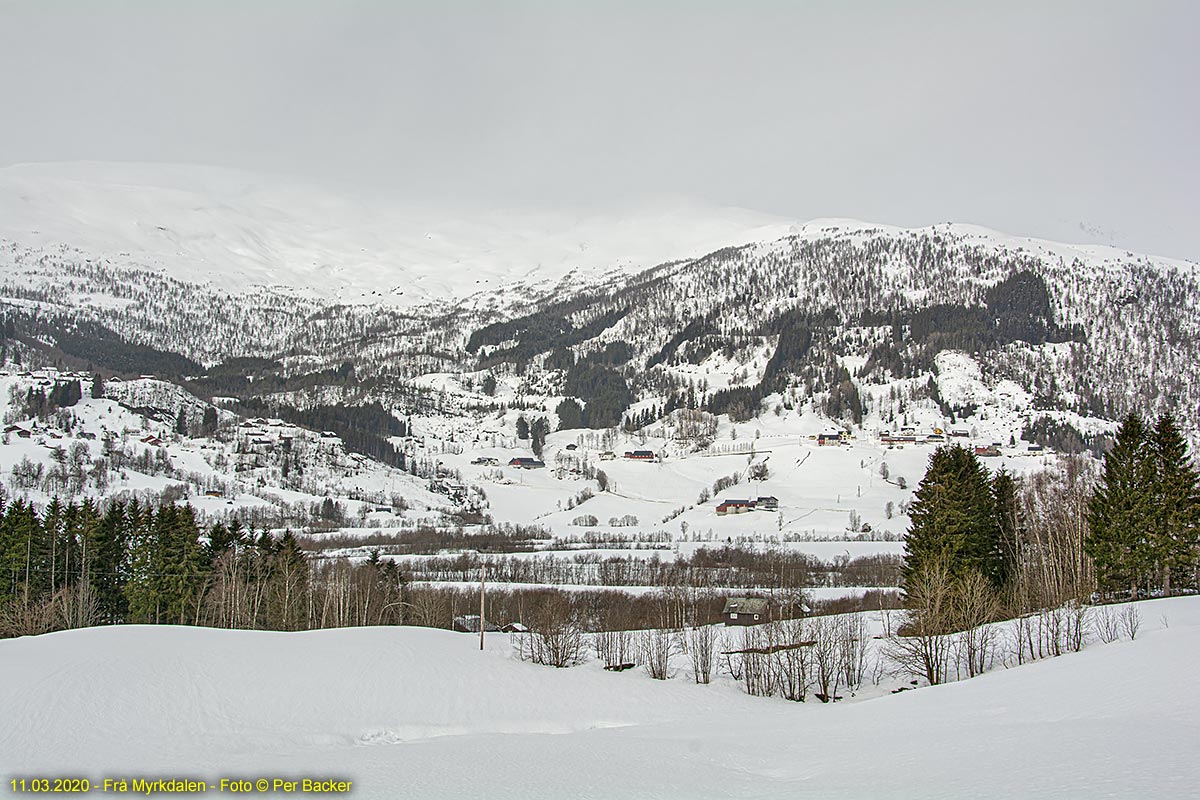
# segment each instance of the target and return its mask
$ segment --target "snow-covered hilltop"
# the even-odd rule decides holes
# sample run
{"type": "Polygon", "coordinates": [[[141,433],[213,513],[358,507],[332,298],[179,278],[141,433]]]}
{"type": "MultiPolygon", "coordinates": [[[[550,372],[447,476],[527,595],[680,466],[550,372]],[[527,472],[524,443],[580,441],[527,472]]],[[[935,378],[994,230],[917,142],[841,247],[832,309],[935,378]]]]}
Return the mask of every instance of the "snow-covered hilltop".
{"type": "Polygon", "coordinates": [[[235,293],[261,288],[298,293],[328,302],[409,307],[431,302],[456,300],[481,291],[502,293],[517,284],[554,284],[569,275],[590,279],[620,271],[635,272],[669,260],[698,256],[721,247],[783,236],[790,226],[784,221],[753,212],[662,201],[620,211],[463,212],[422,205],[399,206],[361,194],[340,194],[277,177],[187,165],[87,163],[22,164],[0,169],[0,237],[23,247],[71,247],[90,259],[157,272],[177,279],[235,293]]]}

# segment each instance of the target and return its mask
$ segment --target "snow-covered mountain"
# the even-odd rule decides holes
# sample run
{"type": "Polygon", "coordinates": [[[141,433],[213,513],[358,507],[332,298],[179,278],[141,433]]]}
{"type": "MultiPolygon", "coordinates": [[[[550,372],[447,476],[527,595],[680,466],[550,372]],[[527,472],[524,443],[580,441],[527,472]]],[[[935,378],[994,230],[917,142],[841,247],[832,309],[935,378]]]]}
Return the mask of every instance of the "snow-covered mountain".
{"type": "MultiPolygon", "coordinates": [[[[170,441],[171,421],[181,410],[194,419],[205,405],[300,426],[316,452],[326,425],[346,441],[343,457],[304,464],[304,476],[285,470],[279,443],[246,444],[229,420],[218,462],[182,475],[159,469],[154,486],[182,480],[198,495],[212,482],[249,495],[366,496],[352,478],[373,470],[373,493],[392,481],[383,465],[365,466],[346,454],[388,462],[398,447],[413,482],[398,483],[418,510],[438,508],[442,521],[464,511],[489,513],[497,523],[538,524],[565,541],[587,529],[624,537],[610,521],[636,517],[657,541],[844,539],[869,527],[891,553],[907,523],[904,510],[930,447],[955,433],[1017,473],[1047,466],[1040,450],[1099,453],[1123,413],[1175,411],[1193,442],[1199,442],[1200,268],[1193,262],[1023,238],[959,223],[912,229],[835,219],[792,225],[745,212],[675,205],[614,216],[482,215],[469,222],[354,201],[257,177],[191,167],[40,165],[0,170],[0,357],[10,391],[5,422],[27,426],[38,416],[25,397],[41,367],[136,380],[146,373],[179,390],[159,402],[165,422],[124,421],[122,427],[170,441]],[[763,463],[774,452],[759,491],[778,498],[783,513],[716,519],[713,506],[746,490],[721,480],[763,463]],[[545,473],[502,469],[513,456],[530,456],[533,443],[519,419],[544,424],[545,473]],[[644,486],[646,464],[623,463],[626,449],[649,449],[664,457],[644,486]],[[842,430],[851,443],[823,449],[814,437],[842,430]],[[594,500],[601,470],[613,485],[594,500]]],[[[53,470],[54,441],[0,463],[7,471],[26,454],[53,470]]],[[[102,439],[104,423],[89,410],[88,432],[102,439]]],[[[70,418],[45,428],[69,436],[70,418]]]]}
{"type": "Polygon", "coordinates": [[[346,194],[304,185],[285,178],[188,165],[88,163],[21,164],[0,169],[0,237],[24,247],[72,247],[88,258],[149,271],[233,293],[264,287],[339,303],[383,303],[399,307],[459,299],[480,291],[503,292],[518,284],[554,283],[571,274],[581,279],[643,269],[668,260],[698,256],[721,247],[780,236],[788,232],[789,222],[746,210],[708,208],[678,200],[662,200],[621,210],[498,212],[448,210],[422,204],[400,205],[359,192],[346,194]]]}

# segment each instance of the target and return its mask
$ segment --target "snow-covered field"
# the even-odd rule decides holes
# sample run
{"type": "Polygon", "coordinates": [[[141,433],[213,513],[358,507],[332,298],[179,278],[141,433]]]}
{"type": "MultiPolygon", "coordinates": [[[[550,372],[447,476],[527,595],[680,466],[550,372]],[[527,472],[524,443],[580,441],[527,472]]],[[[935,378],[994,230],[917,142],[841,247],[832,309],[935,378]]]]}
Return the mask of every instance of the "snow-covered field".
{"type": "Polygon", "coordinates": [[[137,626],[89,629],[0,642],[0,765],[4,774],[102,777],[335,777],[353,780],[353,797],[692,798],[945,798],[1192,797],[1200,775],[1194,747],[1200,739],[1200,698],[1194,690],[1194,665],[1200,657],[1200,598],[1138,603],[1144,626],[1134,641],[1090,645],[1083,651],[937,687],[891,694],[880,688],[832,705],[747,697],[726,680],[700,687],[683,674],[662,683],[639,671],[604,673],[595,662],[561,671],[512,659],[507,635],[493,636],[481,654],[475,637],[415,628],[344,629],[296,634],[137,626]]]}

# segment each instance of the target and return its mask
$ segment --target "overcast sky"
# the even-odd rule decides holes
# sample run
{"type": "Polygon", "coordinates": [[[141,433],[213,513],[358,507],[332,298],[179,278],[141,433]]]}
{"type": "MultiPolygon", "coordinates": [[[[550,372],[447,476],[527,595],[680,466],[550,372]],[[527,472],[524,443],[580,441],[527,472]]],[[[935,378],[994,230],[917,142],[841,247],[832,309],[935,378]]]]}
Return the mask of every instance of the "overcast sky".
{"type": "Polygon", "coordinates": [[[1200,4],[1192,2],[756,2],[401,2],[19,2],[0,0],[0,163],[77,160],[189,162],[286,173],[335,184],[371,184],[405,198],[498,207],[613,206],[669,194],[799,218],[845,216],[909,226],[956,220],[1066,241],[1102,241],[1153,253],[1200,259],[1200,86],[1200,4]]]}

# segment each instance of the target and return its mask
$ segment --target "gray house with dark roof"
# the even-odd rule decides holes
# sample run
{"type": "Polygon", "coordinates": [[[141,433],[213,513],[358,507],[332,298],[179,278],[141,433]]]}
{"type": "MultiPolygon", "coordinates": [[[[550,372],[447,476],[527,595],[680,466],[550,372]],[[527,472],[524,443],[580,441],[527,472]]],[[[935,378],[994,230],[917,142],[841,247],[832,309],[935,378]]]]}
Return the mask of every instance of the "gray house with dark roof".
{"type": "Polygon", "coordinates": [[[736,597],[728,597],[726,601],[723,612],[723,618],[725,626],[751,626],[765,623],[769,621],[770,613],[769,605],[767,599],[736,597]]]}

